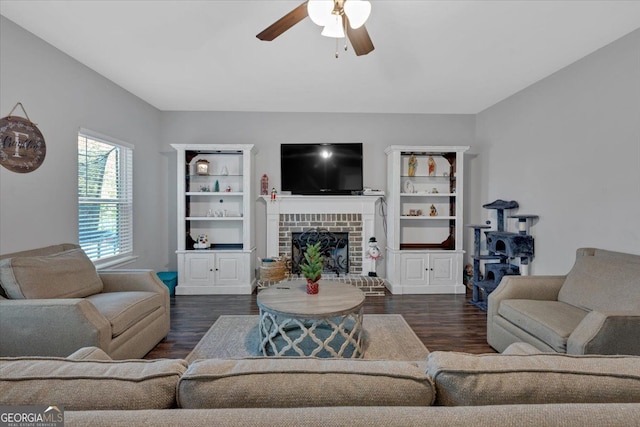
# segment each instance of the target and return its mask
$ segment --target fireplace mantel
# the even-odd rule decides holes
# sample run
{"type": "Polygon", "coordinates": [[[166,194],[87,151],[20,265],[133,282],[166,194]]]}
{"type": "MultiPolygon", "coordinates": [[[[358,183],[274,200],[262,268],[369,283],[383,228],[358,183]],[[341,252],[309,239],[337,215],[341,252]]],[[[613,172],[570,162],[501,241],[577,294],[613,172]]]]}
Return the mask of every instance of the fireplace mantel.
{"type": "Polygon", "coordinates": [[[368,246],[368,239],[375,234],[375,220],[376,206],[382,196],[312,196],[290,195],[277,195],[275,202],[270,200],[270,196],[260,196],[266,205],[266,211],[267,219],[266,223],[267,231],[266,237],[267,243],[266,254],[271,257],[279,255],[279,226],[281,214],[362,214],[362,241],[363,259],[368,246]]]}

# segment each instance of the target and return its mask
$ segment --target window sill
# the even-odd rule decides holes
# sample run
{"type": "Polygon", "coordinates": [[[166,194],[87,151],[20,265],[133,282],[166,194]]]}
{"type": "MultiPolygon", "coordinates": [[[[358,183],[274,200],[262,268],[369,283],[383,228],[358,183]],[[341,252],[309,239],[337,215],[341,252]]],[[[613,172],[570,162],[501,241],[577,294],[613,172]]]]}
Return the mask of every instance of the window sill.
{"type": "Polygon", "coordinates": [[[107,260],[101,261],[95,261],[94,264],[97,270],[102,270],[106,269],[120,267],[132,263],[137,260],[138,256],[130,255],[129,256],[125,256],[121,258],[107,260]]]}

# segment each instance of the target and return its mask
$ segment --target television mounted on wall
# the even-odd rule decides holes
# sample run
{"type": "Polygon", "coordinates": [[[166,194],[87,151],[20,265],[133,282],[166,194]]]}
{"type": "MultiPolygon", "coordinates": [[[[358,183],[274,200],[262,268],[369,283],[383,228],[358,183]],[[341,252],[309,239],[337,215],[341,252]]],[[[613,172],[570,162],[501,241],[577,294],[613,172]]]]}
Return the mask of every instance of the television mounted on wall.
{"type": "Polygon", "coordinates": [[[281,189],[299,195],[349,195],[363,190],[363,143],[323,143],[321,144],[281,144],[281,189]]]}

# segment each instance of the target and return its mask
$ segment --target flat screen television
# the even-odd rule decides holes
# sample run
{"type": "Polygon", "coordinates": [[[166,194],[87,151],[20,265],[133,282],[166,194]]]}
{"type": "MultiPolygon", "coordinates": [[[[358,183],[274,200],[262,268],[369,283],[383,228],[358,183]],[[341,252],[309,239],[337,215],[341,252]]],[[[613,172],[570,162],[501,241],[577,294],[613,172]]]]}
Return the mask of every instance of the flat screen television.
{"type": "Polygon", "coordinates": [[[281,144],[281,187],[283,191],[289,191],[293,194],[306,195],[346,195],[363,190],[363,143],[327,143],[325,144],[281,144]]]}

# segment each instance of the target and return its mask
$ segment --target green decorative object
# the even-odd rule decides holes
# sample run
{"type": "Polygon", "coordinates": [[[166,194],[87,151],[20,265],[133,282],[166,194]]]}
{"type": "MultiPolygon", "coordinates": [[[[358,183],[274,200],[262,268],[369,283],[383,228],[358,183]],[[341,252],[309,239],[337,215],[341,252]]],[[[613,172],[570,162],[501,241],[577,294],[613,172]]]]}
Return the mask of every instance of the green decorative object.
{"type": "Polygon", "coordinates": [[[220,188],[218,180],[216,180],[214,188],[214,192],[219,192],[220,190],[220,188]]]}
{"type": "Polygon", "coordinates": [[[318,285],[324,266],[324,258],[320,252],[321,241],[308,246],[304,255],[306,263],[301,265],[300,268],[304,276],[307,280],[307,294],[317,294],[319,290],[318,285]]]}

